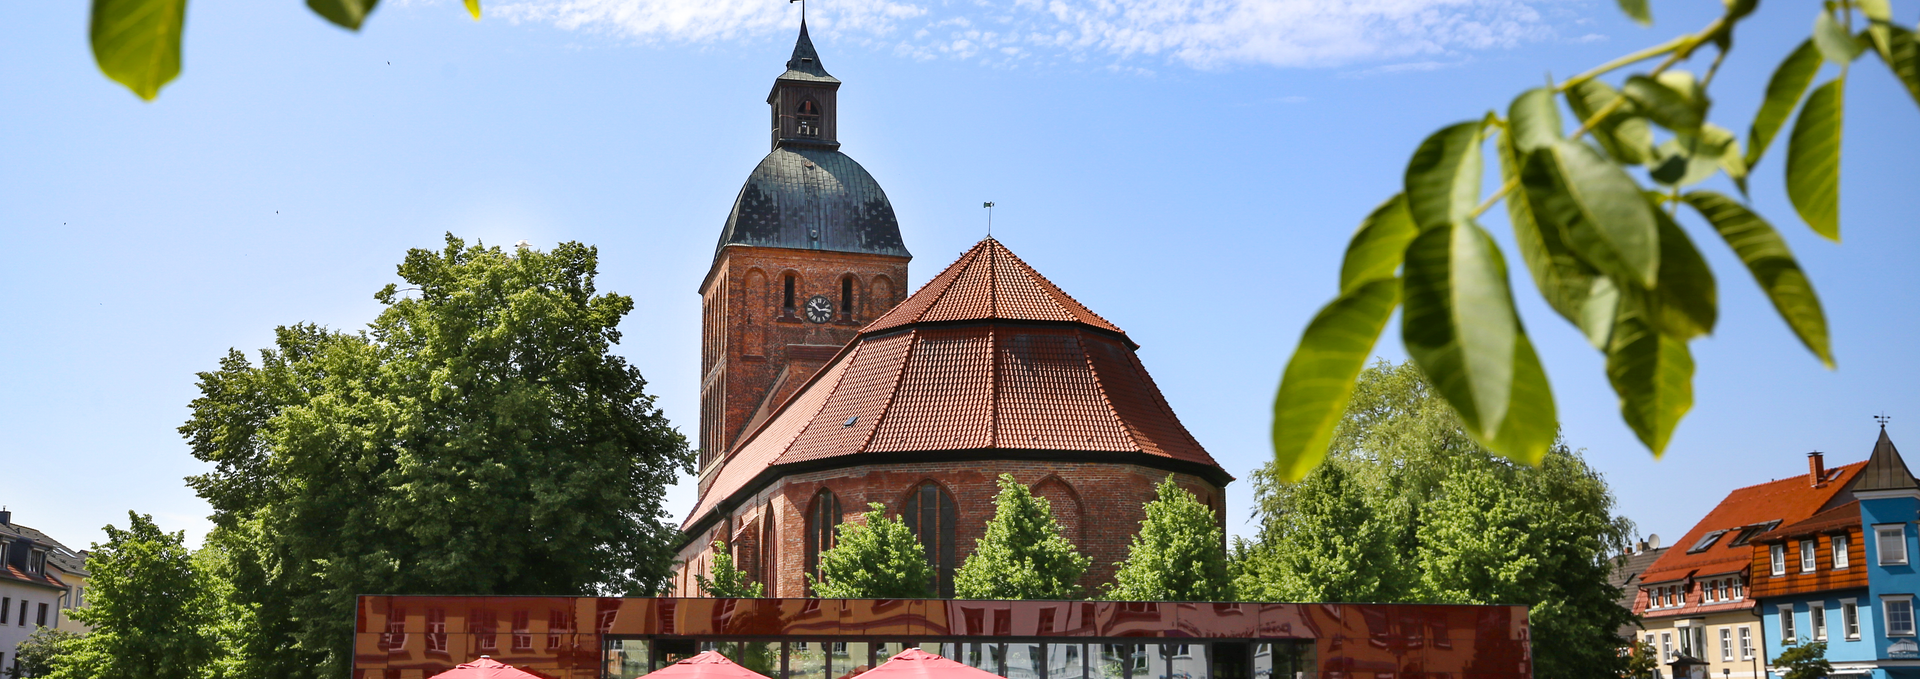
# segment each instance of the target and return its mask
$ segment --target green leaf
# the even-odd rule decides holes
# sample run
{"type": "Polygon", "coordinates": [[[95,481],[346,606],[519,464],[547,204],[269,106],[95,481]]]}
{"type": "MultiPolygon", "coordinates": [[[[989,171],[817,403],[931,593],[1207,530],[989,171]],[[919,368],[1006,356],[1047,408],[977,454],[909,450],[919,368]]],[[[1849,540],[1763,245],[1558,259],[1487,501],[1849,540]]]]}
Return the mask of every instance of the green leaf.
{"type": "Polygon", "coordinates": [[[1871,21],[1891,22],[1891,8],[1888,0],[1855,0],[1855,4],[1871,21]]]}
{"type": "Polygon", "coordinates": [[[1845,78],[1840,77],[1815,89],[1804,105],[1791,133],[1787,153],[1786,180],[1789,198],[1800,215],[1815,232],[1833,241],[1839,242],[1839,180],[1844,88],[1845,78]]]}
{"type": "Polygon", "coordinates": [[[1876,23],[1873,35],[1877,53],[1906,88],[1916,104],[1920,104],[1920,40],[1916,40],[1914,33],[1902,27],[1888,23],[1876,23]]]}
{"type": "Polygon", "coordinates": [[[1497,247],[1481,228],[1470,222],[1427,229],[1409,245],[1405,261],[1403,340],[1410,355],[1458,413],[1469,432],[1484,443],[1492,443],[1509,409],[1514,381],[1516,348],[1521,331],[1506,283],[1506,271],[1497,247]]]}
{"type": "Polygon", "coordinates": [[[1750,169],[1756,165],[1811,83],[1823,62],[1818,49],[1811,39],[1805,41],[1777,67],[1767,86],[1764,102],[1755,116],[1750,129],[1745,165],[1750,169]]]}
{"type": "Polygon", "coordinates": [[[1825,59],[1838,64],[1848,64],[1860,55],[1862,48],[1848,27],[1833,19],[1830,13],[1824,11],[1817,13],[1812,39],[1825,59]]]}
{"type": "Polygon", "coordinates": [[[1806,347],[1831,370],[1835,364],[1830,347],[1829,334],[1821,304],[1808,278],[1797,263],[1784,240],[1769,223],[1729,197],[1709,191],[1694,191],[1684,195],[1684,200],[1695,208],[1712,225],[1740,259],[1769,298],[1782,318],[1806,347]]]}
{"type": "Polygon", "coordinates": [[[1730,178],[1737,172],[1742,179],[1745,175],[1744,164],[1738,161],[1739,152],[1737,140],[1732,132],[1709,123],[1704,125],[1695,133],[1681,133],[1661,145],[1658,150],[1663,161],[1649,174],[1659,182],[1670,185],[1689,185],[1703,181],[1722,168],[1733,167],[1729,172],[1730,178]],[[1730,157],[1735,160],[1729,164],[1730,157]]]}
{"type": "Polygon", "coordinates": [[[1659,241],[1651,206],[1641,197],[1638,185],[1618,166],[1606,160],[1590,147],[1565,139],[1529,154],[1522,171],[1522,183],[1543,227],[1558,227],[1576,254],[1601,272],[1651,288],[1656,286],[1659,263],[1659,241]]]}
{"type": "Polygon", "coordinates": [[[1652,19],[1648,0],[1618,0],[1620,10],[1636,22],[1644,26],[1651,25],[1652,19]]]}
{"type": "Polygon", "coordinates": [[[372,12],[379,0],[307,0],[307,4],[311,10],[333,23],[350,30],[358,31],[367,15],[372,12]]]}
{"type": "Polygon", "coordinates": [[[1679,133],[1692,133],[1699,129],[1705,118],[1705,109],[1703,102],[1661,81],[1644,76],[1636,75],[1629,78],[1622,89],[1654,123],[1679,133]]]}
{"type": "Polygon", "coordinates": [[[98,66],[105,75],[122,84],[144,100],[153,101],[160,89],[178,75],[181,65],[181,39],[187,0],[93,0],[89,30],[91,47],[98,66]]]}
{"type": "MultiPolygon", "coordinates": [[[[1611,281],[1578,257],[1566,243],[1559,228],[1545,228],[1537,221],[1527,192],[1520,191],[1509,195],[1505,201],[1518,248],[1539,290],[1551,307],[1579,328],[1595,348],[1604,350],[1614,316],[1617,293],[1611,281]]],[[[1502,135],[1500,145],[1503,180],[1510,181],[1519,175],[1521,160],[1513,147],[1510,135],[1502,135]]]]}
{"type": "Polygon", "coordinates": [[[1324,458],[1334,428],[1345,411],[1357,377],[1399,301],[1401,283],[1397,278],[1375,279],[1347,291],[1320,311],[1308,326],[1286,368],[1274,403],[1273,438],[1277,469],[1287,481],[1298,481],[1324,458]]]}
{"type": "Polygon", "coordinates": [[[1689,237],[1665,211],[1654,209],[1654,214],[1659,225],[1661,256],[1659,285],[1654,294],[1659,303],[1657,320],[1663,334],[1683,340],[1712,333],[1717,317],[1717,289],[1711,270],[1689,237]]]}
{"type": "MultiPolygon", "coordinates": [[[[1589,132],[1608,154],[1618,162],[1637,165],[1649,162],[1654,156],[1653,135],[1646,119],[1638,114],[1638,108],[1628,100],[1609,115],[1590,128],[1589,132]]],[[[1568,90],[1565,95],[1571,109],[1584,122],[1615,99],[1624,96],[1607,84],[1594,80],[1586,80],[1568,90]]]]}
{"type": "Polygon", "coordinates": [[[1480,146],[1483,121],[1470,121],[1456,124],[1439,130],[1423,141],[1410,160],[1405,175],[1405,193],[1410,214],[1416,226],[1422,229],[1435,228],[1466,219],[1476,209],[1479,198],[1482,161],[1480,146]]]}
{"type": "Polygon", "coordinates": [[[1607,351],[1606,372],[1620,400],[1623,417],[1641,440],[1657,457],[1661,455],[1679,421],[1692,406],[1691,379],[1694,367],[1685,341],[1659,332],[1652,318],[1657,314],[1650,306],[1656,304],[1644,294],[1634,291],[1623,295],[1613,336],[1607,351]]]}
{"type": "Polygon", "coordinates": [[[1539,465],[1558,435],[1556,409],[1545,373],[1527,336],[1521,333],[1517,338],[1514,357],[1514,380],[1511,391],[1511,404],[1498,432],[1488,447],[1508,457],[1530,465],[1539,465]]]}
{"type": "Polygon", "coordinates": [[[1563,136],[1562,125],[1553,92],[1550,88],[1535,88],[1523,92],[1510,104],[1508,136],[1520,153],[1526,153],[1554,143],[1563,136]]]}
{"type": "Polygon", "coordinates": [[[1340,289],[1343,296],[1372,281],[1394,278],[1403,258],[1406,246],[1418,232],[1413,224],[1403,195],[1397,194],[1378,207],[1364,220],[1349,244],[1342,267],[1340,289]]]}
{"type": "Polygon", "coordinates": [[[482,18],[482,13],[480,0],[464,0],[466,7],[473,19],[477,21],[482,18]]]}

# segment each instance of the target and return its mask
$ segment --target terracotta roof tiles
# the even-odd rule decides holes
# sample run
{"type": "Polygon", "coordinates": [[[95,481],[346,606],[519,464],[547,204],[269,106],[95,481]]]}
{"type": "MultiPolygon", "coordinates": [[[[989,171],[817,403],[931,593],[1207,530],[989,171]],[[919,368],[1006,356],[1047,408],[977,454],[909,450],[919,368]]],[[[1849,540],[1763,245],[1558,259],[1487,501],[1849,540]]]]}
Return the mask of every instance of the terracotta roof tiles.
{"type": "Polygon", "coordinates": [[[917,323],[966,320],[1010,320],[1074,322],[1115,333],[1122,331],[1063,292],[994,239],[987,238],[976,245],[906,301],[868,325],[864,331],[874,332],[917,323]]]}
{"type": "Polygon", "coordinates": [[[1865,464],[1861,462],[1828,470],[1825,480],[1816,487],[1805,474],[1733,490],[1711,511],[1643,573],[1641,581],[1651,583],[1679,580],[1692,575],[1705,576],[1742,571],[1752,563],[1751,544],[1737,540],[1741,530],[1777,521],[1782,525],[1805,520],[1821,510],[1849,483],[1865,464]],[[1725,531],[1712,545],[1701,551],[1692,551],[1702,538],[1715,531],[1725,531]]]}

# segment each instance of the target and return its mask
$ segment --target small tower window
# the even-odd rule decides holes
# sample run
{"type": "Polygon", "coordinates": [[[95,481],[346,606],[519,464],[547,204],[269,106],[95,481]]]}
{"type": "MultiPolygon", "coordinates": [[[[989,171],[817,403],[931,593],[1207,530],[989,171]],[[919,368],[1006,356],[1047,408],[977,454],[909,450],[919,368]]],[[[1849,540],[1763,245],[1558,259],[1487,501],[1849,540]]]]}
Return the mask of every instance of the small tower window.
{"type": "Polygon", "coordinates": [[[852,318],[854,307],[854,295],[853,278],[850,276],[842,279],[840,302],[840,311],[843,317],[850,320],[852,318]]]}
{"type": "Polygon", "coordinates": [[[789,274],[784,277],[784,300],[783,307],[787,314],[791,317],[796,306],[795,298],[796,288],[795,276],[789,274]]]}
{"type": "Polygon", "coordinates": [[[813,99],[809,98],[802,101],[796,110],[797,132],[798,136],[816,138],[821,136],[820,107],[813,99]]]}

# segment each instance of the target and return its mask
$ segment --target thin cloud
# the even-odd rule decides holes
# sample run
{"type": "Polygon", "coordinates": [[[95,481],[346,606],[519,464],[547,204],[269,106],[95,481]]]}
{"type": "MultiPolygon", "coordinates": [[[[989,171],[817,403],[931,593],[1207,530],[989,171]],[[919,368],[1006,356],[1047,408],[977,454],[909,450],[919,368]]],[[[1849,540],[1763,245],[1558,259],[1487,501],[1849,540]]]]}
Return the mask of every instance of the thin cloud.
{"type": "MultiPolygon", "coordinates": [[[[1167,62],[1205,70],[1244,65],[1311,67],[1414,59],[1506,48],[1555,36],[1553,28],[1532,3],[1517,0],[975,0],[841,0],[811,9],[809,21],[818,35],[857,40],[915,58],[949,58],[1001,63],[1034,56],[1078,62],[1167,62]]],[[[770,9],[768,0],[508,0],[490,5],[489,13],[514,22],[535,22],[648,43],[702,43],[764,38],[793,30],[793,12],[770,9]]]]}

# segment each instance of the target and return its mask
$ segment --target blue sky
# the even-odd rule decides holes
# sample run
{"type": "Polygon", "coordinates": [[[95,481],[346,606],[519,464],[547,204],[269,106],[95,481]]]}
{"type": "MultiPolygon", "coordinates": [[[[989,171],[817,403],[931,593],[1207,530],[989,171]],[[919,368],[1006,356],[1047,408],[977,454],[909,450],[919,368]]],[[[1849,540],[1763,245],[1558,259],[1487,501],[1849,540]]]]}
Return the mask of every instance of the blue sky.
{"type": "MultiPolygon", "coordinates": [[[[265,348],[276,325],[305,321],[357,329],[379,312],[374,297],[408,247],[437,247],[445,231],[498,244],[579,240],[601,248],[601,288],[636,297],[620,351],[643,371],[676,426],[697,431],[698,287],[732,197],[765,150],[763,98],[791,48],[799,7],[774,0],[520,0],[494,3],[477,24],[454,1],[388,0],[357,36],[327,25],[294,0],[194,0],[188,14],[184,75],[149,104],[99,76],[87,51],[85,3],[0,3],[0,230],[13,253],[0,269],[0,498],[22,522],[81,548],[136,509],[199,539],[208,509],[179,480],[202,470],[178,435],[196,379],[230,348],[265,348]]],[[[911,251],[916,287],[984,234],[981,201],[996,201],[995,235],[1065,289],[1128,331],[1177,413],[1229,471],[1243,478],[1267,457],[1268,406],[1282,366],[1310,315],[1334,293],[1338,256],[1360,217],[1394,191],[1408,154],[1431,130],[1505,105],[1519,91],[1707,23],[1719,2],[1656,2],[1653,29],[1627,23],[1609,2],[1570,0],[1136,0],[821,0],[808,10],[824,65],[842,80],[840,138],[890,194],[911,251]]],[[[1825,302],[1840,369],[1829,373],[1801,347],[1710,229],[1686,223],[1718,274],[1722,316],[1715,336],[1697,341],[1696,407],[1656,462],[1622,424],[1596,352],[1544,306],[1516,260],[1512,265],[1523,316],[1548,369],[1566,435],[1611,482],[1627,517],[1671,542],[1731,488],[1805,472],[1805,452],[1827,450],[1831,464],[1865,459],[1884,410],[1896,441],[1920,447],[1920,361],[1913,348],[1920,312],[1914,149],[1920,149],[1920,111],[1872,55],[1857,62],[1847,93],[1842,245],[1815,238],[1785,203],[1778,143],[1756,173],[1756,207],[1784,232],[1825,302]]],[[[1769,72],[1811,27],[1808,3],[1773,2],[1741,28],[1738,48],[1714,84],[1716,121],[1743,133],[1769,72]]],[[[1249,484],[1230,486],[1230,527],[1248,533],[1249,484]]],[[[1379,346],[1380,356],[1402,358],[1396,326],[1379,346]]],[[[1496,209],[1485,225],[1505,244],[1512,239],[1496,209]]],[[[1896,16],[1911,24],[1920,2],[1897,0],[1896,16]]],[[[692,503],[684,485],[670,500],[676,512],[692,503]]]]}

